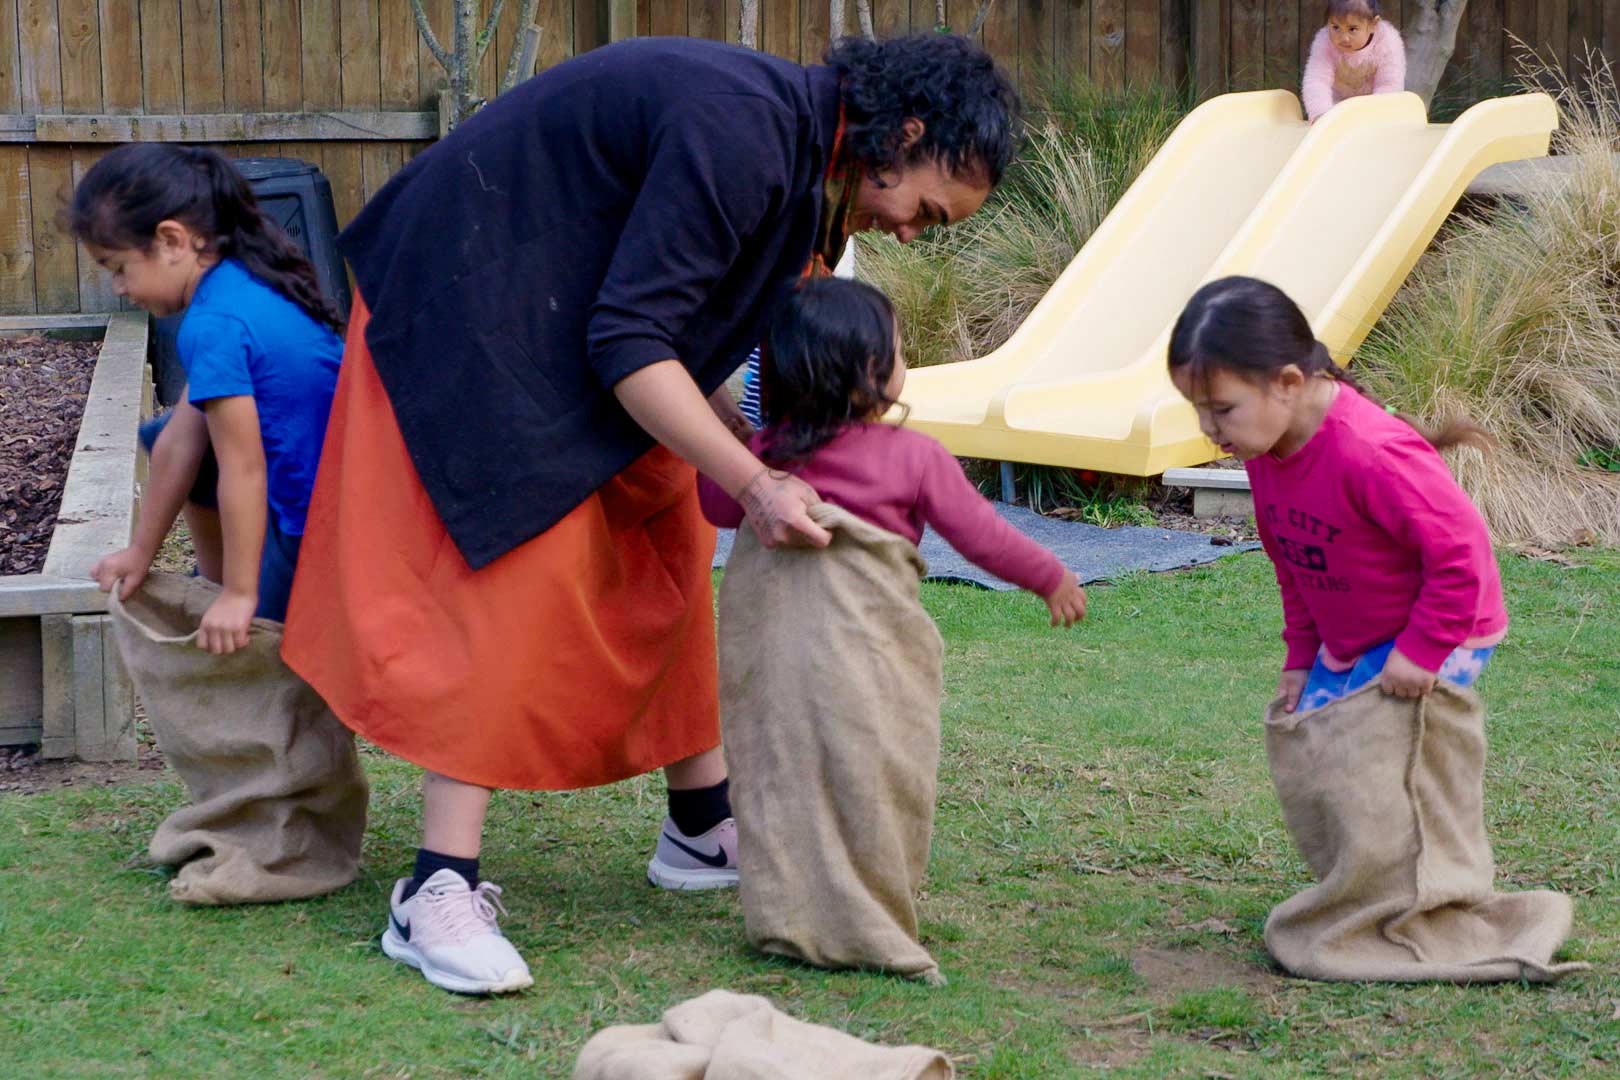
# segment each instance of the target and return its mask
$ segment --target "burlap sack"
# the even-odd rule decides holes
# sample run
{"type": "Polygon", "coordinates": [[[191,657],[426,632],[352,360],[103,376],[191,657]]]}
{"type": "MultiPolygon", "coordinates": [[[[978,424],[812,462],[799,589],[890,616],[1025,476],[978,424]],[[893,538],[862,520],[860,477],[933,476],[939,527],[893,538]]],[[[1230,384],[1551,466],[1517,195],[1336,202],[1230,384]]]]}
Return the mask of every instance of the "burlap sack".
{"type": "Polygon", "coordinates": [[[1550,890],[1502,894],[1493,890],[1494,865],[1483,819],[1484,713],[1477,694],[1442,682],[1426,699],[1408,700],[1385,695],[1376,683],[1316,711],[1288,714],[1274,701],[1264,720],[1271,771],[1288,829],[1319,883],[1274,908],[1264,928],[1267,948],[1280,965],[1299,977],[1347,981],[1550,981],[1588,965],[1550,962],[1572,926],[1569,899],[1550,890]]]}
{"type": "Polygon", "coordinates": [[[183,780],[193,802],[162,821],[148,848],[155,862],[181,866],[170,887],[174,900],[205,905],[291,900],[330,892],[356,879],[369,793],[350,734],[318,695],[280,661],[281,623],[255,619],[247,648],[220,658],[196,647],[196,628],[220,589],[198,578],[153,573],[128,603],[111,602],[117,644],[167,762],[183,780]]]}
{"type": "Polygon", "coordinates": [[[793,1019],[779,1012],[764,998],[715,990],[667,1010],[659,1024],[614,1026],[597,1033],[582,1049],[573,1074],[574,1080],[830,1080],[837,1077],[858,1080],[951,1080],[955,1069],[941,1052],[920,1046],[878,1047],[839,1031],[793,1019]]]}
{"type": "Polygon", "coordinates": [[[759,949],[826,967],[878,969],[937,983],[944,981],[934,960],[917,940],[916,894],[924,877],[931,839],[938,763],[942,641],[918,597],[924,565],[913,544],[829,504],[819,504],[810,512],[835,538],[828,549],[763,548],[748,529],[739,530],[718,598],[722,733],[738,830],[740,889],[747,937],[759,949]]]}

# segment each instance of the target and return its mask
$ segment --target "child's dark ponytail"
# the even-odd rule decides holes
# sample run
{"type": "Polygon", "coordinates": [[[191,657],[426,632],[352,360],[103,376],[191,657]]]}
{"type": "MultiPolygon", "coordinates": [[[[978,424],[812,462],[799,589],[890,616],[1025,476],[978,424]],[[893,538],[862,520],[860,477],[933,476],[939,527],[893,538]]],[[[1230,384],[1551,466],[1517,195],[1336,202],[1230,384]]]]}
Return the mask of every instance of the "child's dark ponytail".
{"type": "MultiPolygon", "coordinates": [[[[1269,379],[1291,363],[1308,376],[1324,376],[1350,386],[1376,404],[1383,404],[1333,359],[1325,345],[1316,339],[1305,314],[1280,288],[1254,278],[1234,276],[1208,283],[1195,293],[1175,323],[1169,346],[1170,371],[1184,371],[1197,382],[1205,381],[1214,370],[1225,370],[1256,382],[1269,379]]],[[[1405,413],[1395,413],[1438,449],[1467,444],[1484,450],[1495,445],[1491,435],[1471,420],[1459,417],[1435,431],[1405,413]]]]}
{"type": "Polygon", "coordinates": [[[205,238],[210,254],[239,260],[252,273],[319,322],[341,333],[343,320],[336,306],[322,292],[313,266],[281,228],[264,214],[250,186],[225,157],[212,149],[156,143],[138,143],[117,148],[94,165],[77,186],[68,215],[68,227],[77,239],[110,249],[148,249],[161,221],[176,220],[205,238]]]}

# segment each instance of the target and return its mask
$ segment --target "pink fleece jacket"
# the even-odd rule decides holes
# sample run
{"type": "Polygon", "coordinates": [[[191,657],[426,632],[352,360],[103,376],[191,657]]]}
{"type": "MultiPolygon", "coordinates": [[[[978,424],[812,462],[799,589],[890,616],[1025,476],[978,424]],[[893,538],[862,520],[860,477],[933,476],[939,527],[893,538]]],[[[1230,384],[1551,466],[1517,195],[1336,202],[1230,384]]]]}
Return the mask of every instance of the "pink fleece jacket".
{"type": "Polygon", "coordinates": [[[1483,647],[1501,641],[1508,625],[1499,573],[1484,521],[1434,448],[1414,428],[1342,384],[1320,428],[1299,450],[1282,460],[1267,454],[1247,462],[1261,540],[1274,565],[1284,608],[1285,669],[1310,668],[1322,645],[1337,665],[1347,665],[1371,648],[1392,640],[1404,656],[1434,672],[1457,646],[1483,647]]]}
{"type": "MultiPolygon", "coordinates": [[[[1007,523],[967,479],[958,461],[937,441],[919,432],[881,423],[851,424],[792,471],[816,490],[822,499],[916,544],[921,540],[925,525],[933,527],[959,553],[988,572],[1042,597],[1050,596],[1063,581],[1064,567],[1054,554],[1007,523]]],[[[700,477],[699,492],[704,515],[716,526],[731,528],[741,527],[745,516],[740,505],[706,477],[700,477]]],[[[762,435],[756,435],[750,444],[757,454],[761,448],[762,435]]]]}
{"type": "Polygon", "coordinates": [[[1368,94],[1399,92],[1405,88],[1406,59],[1403,40],[1398,30],[1386,20],[1379,19],[1369,43],[1357,52],[1344,52],[1334,45],[1326,27],[1320,29],[1313,40],[1303,78],[1301,98],[1309,119],[1314,121],[1336,104],[1350,97],[1368,94]]]}

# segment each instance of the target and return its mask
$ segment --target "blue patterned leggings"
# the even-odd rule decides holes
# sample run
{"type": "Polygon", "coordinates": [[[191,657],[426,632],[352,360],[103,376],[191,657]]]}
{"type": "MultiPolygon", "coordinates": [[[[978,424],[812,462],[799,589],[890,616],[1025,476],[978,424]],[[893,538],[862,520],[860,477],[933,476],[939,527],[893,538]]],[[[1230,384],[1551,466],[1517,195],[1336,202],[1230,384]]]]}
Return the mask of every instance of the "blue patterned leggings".
{"type": "MultiPolygon", "coordinates": [[[[1375,681],[1381,673],[1394,647],[1393,641],[1366,651],[1349,670],[1338,671],[1329,670],[1319,655],[1311,670],[1297,707],[1300,712],[1321,708],[1375,681]]],[[[1438,677],[1458,686],[1469,687],[1478,679],[1496,647],[1481,648],[1459,647],[1449,655],[1438,672],[1438,677]]]]}

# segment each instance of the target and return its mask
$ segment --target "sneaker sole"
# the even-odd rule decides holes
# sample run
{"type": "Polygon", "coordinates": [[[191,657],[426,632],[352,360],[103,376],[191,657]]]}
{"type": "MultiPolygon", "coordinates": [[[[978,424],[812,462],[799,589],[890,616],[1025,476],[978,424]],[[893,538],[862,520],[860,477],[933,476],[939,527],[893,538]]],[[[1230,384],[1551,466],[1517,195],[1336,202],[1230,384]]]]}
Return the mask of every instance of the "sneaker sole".
{"type": "Polygon", "coordinates": [[[647,876],[650,885],[672,891],[691,891],[712,889],[733,888],[737,886],[739,877],[737,869],[683,869],[669,866],[655,859],[649,862],[647,876]]]}
{"type": "Polygon", "coordinates": [[[381,947],[387,956],[419,971],[428,982],[451,992],[474,995],[509,993],[533,986],[532,975],[526,972],[510,973],[499,980],[489,981],[473,980],[444,971],[433,966],[409,943],[397,937],[391,926],[382,934],[381,947]]]}

